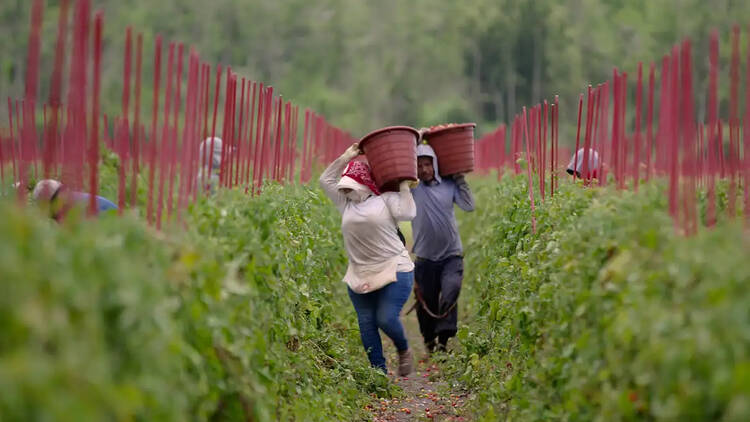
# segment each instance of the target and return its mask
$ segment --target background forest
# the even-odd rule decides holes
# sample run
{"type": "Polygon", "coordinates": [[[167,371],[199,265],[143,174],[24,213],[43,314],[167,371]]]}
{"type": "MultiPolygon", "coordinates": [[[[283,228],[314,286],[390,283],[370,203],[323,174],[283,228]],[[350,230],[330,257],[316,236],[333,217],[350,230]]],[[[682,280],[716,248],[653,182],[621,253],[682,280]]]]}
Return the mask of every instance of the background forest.
{"type": "MultiPolygon", "coordinates": [[[[720,30],[722,70],[720,92],[727,94],[730,25],[750,23],[750,2],[743,0],[375,0],[158,0],[94,0],[92,5],[105,11],[104,111],[118,111],[125,27],[130,24],[144,35],[144,75],[152,75],[154,34],[195,46],[206,61],[230,65],[243,76],[274,85],[284,95],[327,116],[328,120],[358,136],[386,124],[426,125],[452,121],[477,121],[481,132],[492,129],[498,123],[507,121],[522,107],[560,94],[563,124],[575,121],[577,95],[590,83],[595,84],[610,78],[615,65],[628,72],[632,95],[637,62],[643,61],[646,76],[649,61],[656,61],[685,35],[695,40],[696,92],[706,92],[707,45],[710,28],[720,30]]],[[[23,72],[29,25],[29,0],[2,0],[0,9],[0,94],[18,96],[23,92],[23,72]]],[[[46,2],[42,57],[42,92],[47,91],[59,0],[46,2]]],[[[703,116],[705,98],[697,98],[696,112],[703,116]]],[[[7,102],[2,99],[0,112],[7,117],[7,102]]],[[[144,91],[145,108],[152,97],[144,91]]],[[[722,98],[722,108],[725,112],[729,99],[722,98]]],[[[563,143],[570,142],[563,127],[563,143]]],[[[143,80],[147,90],[151,81],[143,80]]]]}

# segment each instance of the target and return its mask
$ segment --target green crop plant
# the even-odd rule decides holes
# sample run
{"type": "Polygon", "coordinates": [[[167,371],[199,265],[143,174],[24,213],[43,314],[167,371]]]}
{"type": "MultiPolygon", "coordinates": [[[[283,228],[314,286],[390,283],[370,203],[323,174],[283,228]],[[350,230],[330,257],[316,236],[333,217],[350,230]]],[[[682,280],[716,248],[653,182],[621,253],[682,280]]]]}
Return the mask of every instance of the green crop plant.
{"type": "Polygon", "coordinates": [[[505,177],[500,184],[481,182],[476,190],[478,211],[460,221],[466,238],[467,277],[463,295],[465,324],[459,331],[460,352],[455,360],[447,362],[449,372],[475,393],[471,406],[477,420],[539,420],[602,421],[630,420],[693,421],[715,420],[736,421],[750,420],[750,240],[739,221],[723,221],[714,229],[703,229],[689,239],[676,233],[668,212],[663,186],[657,182],[644,185],[639,193],[577,186],[563,183],[558,194],[537,205],[537,235],[532,234],[530,209],[524,177],[505,177]]]}

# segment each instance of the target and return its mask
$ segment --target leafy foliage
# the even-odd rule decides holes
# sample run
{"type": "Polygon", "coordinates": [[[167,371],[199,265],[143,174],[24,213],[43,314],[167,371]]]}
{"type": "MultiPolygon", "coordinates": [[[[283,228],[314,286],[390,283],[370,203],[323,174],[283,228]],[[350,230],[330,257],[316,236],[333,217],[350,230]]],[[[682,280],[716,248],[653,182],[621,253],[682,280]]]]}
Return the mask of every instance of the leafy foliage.
{"type": "MultiPolygon", "coordinates": [[[[509,122],[520,107],[560,94],[562,123],[574,124],[578,95],[589,84],[597,84],[611,77],[613,65],[629,73],[633,93],[637,61],[655,62],[685,35],[695,40],[695,92],[707,92],[707,50],[709,29],[716,26],[721,33],[722,115],[728,116],[729,35],[731,23],[745,24],[750,18],[750,3],[742,0],[468,0],[401,0],[313,0],[162,0],[157,7],[148,0],[94,0],[92,5],[105,11],[102,107],[111,117],[120,113],[125,28],[129,25],[144,34],[144,83],[142,118],[148,127],[154,62],[153,44],[157,33],[167,40],[195,45],[205,60],[230,66],[241,75],[270,84],[291,99],[330,118],[333,124],[361,135],[383,125],[407,124],[419,127],[443,122],[478,121],[480,131],[489,130],[501,122],[509,122]]],[[[6,94],[16,98],[22,95],[31,0],[4,0],[0,5],[0,38],[13,41],[0,44],[0,116],[7,117],[6,94]]],[[[59,0],[47,0],[44,16],[40,98],[47,98],[54,53],[59,0]]],[[[562,126],[562,143],[575,142],[575,127],[562,126]]],[[[696,101],[698,115],[705,115],[704,94],[696,101]]]]}
{"type": "Polygon", "coordinates": [[[638,194],[586,188],[564,183],[559,194],[537,207],[538,235],[532,235],[526,185],[522,178],[505,177],[501,184],[483,185],[477,190],[478,202],[484,204],[475,215],[461,223],[469,235],[466,258],[468,274],[464,299],[469,301],[469,323],[458,331],[462,352],[451,371],[477,393],[473,405],[481,420],[550,420],[747,420],[750,415],[750,337],[748,239],[736,223],[722,223],[719,227],[688,239],[675,235],[662,188],[657,184],[646,184],[638,194]]]}
{"type": "Polygon", "coordinates": [[[132,217],[104,216],[97,220],[71,220],[61,227],[28,209],[21,210],[8,200],[0,204],[0,273],[4,292],[0,297],[0,413],[4,420],[102,420],[107,419],[210,420],[351,420],[363,417],[362,407],[372,393],[388,396],[392,391],[383,375],[369,368],[361,348],[354,315],[340,280],[345,261],[338,228],[338,214],[319,192],[306,188],[269,186],[264,194],[252,199],[239,192],[226,192],[216,197],[203,199],[192,207],[183,227],[175,227],[164,235],[152,232],[132,217]]]}

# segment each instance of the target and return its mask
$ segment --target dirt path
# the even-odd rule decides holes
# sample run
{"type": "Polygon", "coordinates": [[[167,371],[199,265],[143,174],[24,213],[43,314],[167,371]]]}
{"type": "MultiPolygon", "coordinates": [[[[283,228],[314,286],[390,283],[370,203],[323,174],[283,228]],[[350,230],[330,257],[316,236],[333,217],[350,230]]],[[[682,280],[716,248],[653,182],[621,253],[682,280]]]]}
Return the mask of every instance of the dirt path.
{"type": "Polygon", "coordinates": [[[410,346],[414,354],[415,362],[415,370],[410,376],[401,378],[395,375],[398,362],[397,353],[391,341],[383,334],[384,346],[391,380],[403,389],[403,398],[386,400],[382,399],[373,401],[368,407],[376,422],[385,421],[466,421],[461,411],[466,397],[466,392],[451,389],[450,384],[443,379],[438,365],[428,360],[419,330],[415,312],[403,318],[410,346]]]}

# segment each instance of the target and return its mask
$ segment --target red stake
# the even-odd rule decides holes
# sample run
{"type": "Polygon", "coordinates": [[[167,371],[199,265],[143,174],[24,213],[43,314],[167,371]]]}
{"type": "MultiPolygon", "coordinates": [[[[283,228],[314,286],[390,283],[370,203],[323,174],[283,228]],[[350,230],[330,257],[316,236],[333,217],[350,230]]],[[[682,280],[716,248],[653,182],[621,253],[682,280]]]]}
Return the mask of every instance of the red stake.
{"type": "Polygon", "coordinates": [[[136,63],[135,86],[135,96],[132,152],[132,169],[130,199],[130,206],[134,208],[137,204],[137,187],[140,168],[140,146],[141,136],[140,110],[141,88],[142,66],[142,34],[138,33],[136,44],[136,63]]]}
{"type": "Polygon", "coordinates": [[[118,125],[114,125],[115,135],[117,148],[120,159],[118,186],[118,214],[122,215],[125,205],[126,173],[127,163],[126,159],[127,155],[127,150],[122,148],[127,148],[128,145],[129,119],[130,77],[131,71],[132,47],[132,28],[128,26],[126,29],[126,39],[124,56],[123,79],[122,104],[122,120],[120,124],[124,129],[120,128],[118,125]],[[123,129],[125,138],[126,139],[122,139],[123,133],[123,129]]]}
{"type": "Polygon", "coordinates": [[[274,134],[275,138],[274,152],[272,164],[272,177],[274,181],[279,181],[279,170],[280,150],[282,142],[282,115],[283,99],[279,95],[277,103],[278,108],[277,115],[275,123],[276,129],[274,134]]]}
{"type": "Polygon", "coordinates": [[[192,47],[188,57],[188,78],[186,91],[185,120],[182,136],[182,157],[180,169],[180,182],[178,194],[177,217],[178,221],[181,220],[182,212],[187,206],[187,201],[190,194],[190,187],[193,183],[192,170],[194,151],[192,139],[195,139],[197,130],[200,126],[198,119],[199,109],[198,100],[201,95],[202,89],[201,83],[199,79],[202,77],[201,68],[198,56],[192,47]]]}
{"type": "Polygon", "coordinates": [[[149,143],[149,164],[148,187],[147,210],[147,220],[150,225],[154,223],[153,214],[153,195],[156,159],[156,137],[158,121],[159,88],[160,78],[162,39],[159,34],[155,41],[155,58],[153,102],[151,128],[151,137],[149,143]]]}
{"type": "Polygon", "coordinates": [[[245,120],[245,93],[246,79],[242,76],[241,81],[240,110],[239,111],[239,127],[236,136],[237,142],[236,140],[237,149],[235,152],[235,164],[236,170],[234,176],[234,185],[238,185],[239,183],[241,165],[240,158],[244,150],[242,147],[244,136],[244,129],[246,129],[245,120]]]}
{"type": "Polygon", "coordinates": [[[620,124],[621,113],[620,109],[621,105],[621,90],[620,77],[616,68],[613,73],[613,113],[612,136],[610,152],[608,157],[612,163],[616,186],[620,189],[620,153],[620,124]]]}
{"type": "Polygon", "coordinates": [[[201,184],[206,191],[208,190],[207,180],[210,180],[210,176],[213,170],[213,159],[212,159],[215,141],[216,124],[221,81],[222,69],[220,63],[216,69],[216,78],[214,98],[214,107],[212,121],[211,137],[209,149],[207,152],[204,146],[201,152],[201,160],[200,167],[202,175],[201,184]],[[207,172],[203,170],[208,169],[207,172]]]}
{"type": "Polygon", "coordinates": [[[609,82],[605,81],[600,90],[600,95],[604,96],[600,101],[600,131],[599,135],[600,139],[599,143],[599,164],[598,173],[600,186],[605,186],[607,182],[607,168],[603,166],[605,161],[610,159],[610,152],[609,152],[611,145],[608,140],[609,120],[609,103],[610,97],[609,86],[609,82]]]}
{"type": "Polygon", "coordinates": [[[259,167],[261,159],[265,127],[265,118],[266,114],[265,109],[269,107],[265,104],[267,95],[263,83],[259,83],[257,121],[253,160],[252,184],[253,186],[252,192],[254,196],[258,186],[258,179],[259,167]]]}
{"type": "Polygon", "coordinates": [[[299,180],[301,184],[307,183],[307,179],[308,153],[308,142],[310,126],[310,109],[305,109],[304,125],[303,132],[301,165],[300,174],[300,178],[299,180]]]}
{"type": "Polygon", "coordinates": [[[169,48],[166,80],[164,120],[160,145],[158,154],[159,158],[158,200],[157,201],[156,226],[158,231],[161,227],[163,206],[164,204],[164,187],[166,176],[166,168],[168,164],[167,160],[170,153],[169,149],[170,129],[169,125],[172,99],[174,59],[174,43],[170,43],[169,48]]]}
{"type": "Polygon", "coordinates": [[[642,96],[642,90],[643,78],[642,71],[643,66],[642,62],[638,62],[638,67],[636,92],[635,129],[634,143],[633,160],[633,184],[635,192],[638,191],[640,175],[639,167],[640,165],[641,137],[642,96]]]}
{"type": "Polygon", "coordinates": [[[56,149],[60,131],[59,115],[61,108],[61,97],[63,70],[66,46],[69,0],[61,0],[59,7],[58,29],[56,42],[54,63],[51,78],[50,90],[48,102],[51,108],[51,122],[46,133],[45,143],[44,170],[44,178],[50,178],[55,171],[55,167],[60,164],[56,162],[57,153],[56,149]]]}
{"type": "MultiPolygon", "coordinates": [[[[531,212],[532,230],[535,235],[536,233],[535,203],[534,201],[533,187],[530,162],[527,158],[527,170],[528,184],[529,196],[531,207],[531,212]]],[[[529,157],[530,156],[530,152],[529,148],[530,140],[528,132],[527,117],[526,107],[523,107],[523,126],[526,149],[526,156],[529,157]]]]}
{"type": "Polygon", "coordinates": [[[555,132],[556,110],[556,104],[552,103],[551,106],[551,125],[550,129],[551,133],[550,158],[550,196],[554,197],[555,189],[555,166],[556,142],[555,132]]]}
{"type": "Polygon", "coordinates": [[[744,169],[744,208],[745,226],[750,228],[750,45],[748,45],[747,50],[745,88],[745,113],[743,130],[744,140],[743,138],[744,169]]]}
{"type": "Polygon", "coordinates": [[[231,88],[233,75],[229,66],[226,68],[227,78],[225,88],[224,111],[223,116],[224,118],[222,128],[222,136],[223,141],[221,149],[219,176],[219,186],[224,187],[226,182],[227,174],[226,164],[227,164],[226,156],[230,146],[229,144],[231,141],[229,137],[231,108],[230,104],[231,100],[231,88]]]}
{"type": "Polygon", "coordinates": [[[36,101],[37,96],[39,75],[40,43],[40,34],[42,23],[44,4],[44,0],[33,0],[31,15],[31,29],[29,35],[27,64],[25,84],[25,101],[33,106],[36,101]]]}
{"type": "MultiPolygon", "coordinates": [[[[592,87],[590,84],[587,89],[587,105],[586,124],[584,140],[584,146],[582,170],[582,177],[587,185],[591,181],[591,171],[589,165],[591,141],[593,120],[594,100],[592,97],[592,87]]],[[[573,169],[576,170],[577,164],[577,159],[573,169]]]]}
{"type": "Polygon", "coordinates": [[[706,225],[710,227],[714,226],[716,221],[715,206],[715,184],[714,179],[716,174],[715,161],[714,157],[715,153],[716,143],[722,143],[717,138],[717,128],[720,137],[721,130],[718,120],[718,105],[717,101],[718,79],[718,53],[719,49],[718,40],[718,31],[714,29],[711,33],[709,49],[709,107],[708,111],[709,123],[708,156],[709,172],[708,201],[706,213],[706,225]]]}
{"type": "Polygon", "coordinates": [[[17,167],[17,160],[16,143],[14,134],[13,129],[13,112],[12,101],[9,96],[7,99],[8,106],[9,122],[10,137],[9,139],[11,146],[12,175],[12,179],[17,180],[20,178],[18,174],[17,167]]]}
{"type": "MultiPolygon", "coordinates": [[[[602,159],[600,143],[600,137],[601,133],[600,129],[601,107],[602,86],[600,83],[594,91],[593,124],[591,132],[592,133],[591,148],[598,153],[599,162],[602,159]]],[[[592,176],[596,175],[597,179],[601,177],[601,173],[599,171],[599,165],[594,169],[590,169],[592,176]]]]}
{"type": "Polygon", "coordinates": [[[685,40],[682,46],[681,58],[682,94],[683,98],[682,119],[680,125],[683,142],[682,147],[683,161],[682,174],[687,180],[683,181],[683,199],[685,230],[688,235],[694,234],[697,230],[697,219],[695,201],[696,190],[695,185],[695,153],[696,149],[695,140],[696,131],[693,110],[692,65],[690,40],[685,40]]]}
{"type": "MultiPolygon", "coordinates": [[[[256,124],[260,127],[260,119],[258,118],[258,122],[256,123],[256,100],[259,96],[257,90],[257,82],[252,82],[252,93],[250,94],[252,98],[250,109],[250,122],[248,126],[248,149],[243,178],[246,190],[250,183],[250,164],[254,157],[255,146],[257,137],[253,135],[256,124]]],[[[260,100],[258,103],[260,107],[260,100]]]]}
{"type": "Polygon", "coordinates": [[[576,141],[574,162],[573,167],[574,167],[573,176],[573,181],[575,181],[577,176],[575,172],[578,161],[578,156],[579,152],[578,152],[580,144],[580,138],[582,113],[583,101],[583,94],[580,94],[579,99],[578,113],[577,128],[576,141]]]}
{"type": "Polygon", "coordinates": [[[541,146],[542,144],[542,155],[540,163],[541,173],[540,177],[541,181],[541,192],[542,200],[546,199],[545,198],[546,167],[547,151],[547,143],[548,121],[549,105],[547,100],[544,100],[543,113],[543,130],[541,146]]]}
{"type": "Polygon", "coordinates": [[[647,136],[646,159],[646,181],[650,180],[652,169],[651,159],[653,151],[653,120],[654,98],[655,76],[655,63],[650,63],[649,78],[648,96],[647,117],[647,136]]]}
{"type": "Polygon", "coordinates": [[[671,56],[670,74],[668,90],[670,98],[668,113],[667,139],[669,143],[668,157],[669,169],[669,209],[675,223],[675,228],[680,229],[678,188],[679,178],[678,172],[679,166],[679,122],[678,120],[680,115],[679,110],[680,105],[679,96],[679,53],[676,46],[671,56]]]}
{"type": "Polygon", "coordinates": [[[623,72],[621,76],[621,81],[620,98],[622,102],[621,109],[620,108],[622,114],[619,121],[618,126],[621,132],[619,136],[619,144],[621,145],[620,158],[621,161],[619,166],[620,170],[619,184],[620,190],[625,188],[627,173],[627,165],[626,167],[628,150],[627,145],[627,132],[626,134],[627,120],[626,116],[627,110],[627,73],[623,72]]]}
{"type": "Polygon", "coordinates": [[[96,196],[98,192],[98,171],[99,149],[99,127],[101,71],[102,35],[103,15],[103,11],[98,11],[95,16],[94,21],[94,62],[93,75],[94,79],[93,86],[92,113],[92,126],[89,153],[90,186],[89,207],[89,214],[94,216],[97,212],[97,205],[96,196]]]}
{"type": "Polygon", "coordinates": [[[181,107],[181,88],[183,65],[183,59],[184,47],[181,42],[178,46],[176,86],[175,99],[175,104],[173,108],[173,120],[170,132],[170,149],[168,157],[169,166],[167,204],[167,219],[171,217],[173,209],[173,203],[174,183],[177,161],[177,138],[179,134],[179,118],[181,107]]]}
{"type": "MultiPolygon", "coordinates": [[[[555,94],[555,109],[553,131],[554,129],[554,140],[555,150],[553,164],[554,166],[553,173],[557,172],[559,164],[559,113],[560,109],[559,104],[559,96],[555,94]]],[[[559,185],[559,179],[555,173],[554,178],[554,183],[553,190],[556,190],[559,185]]]]}
{"type": "Polygon", "coordinates": [[[736,217],[736,176],[737,158],[739,154],[738,144],[739,132],[739,114],[738,110],[739,98],[739,60],[740,53],[739,49],[740,29],[738,25],[734,25],[732,33],[732,54],[730,76],[730,105],[729,136],[728,169],[730,184],[728,194],[728,204],[727,211],[730,218],[736,217]]]}

